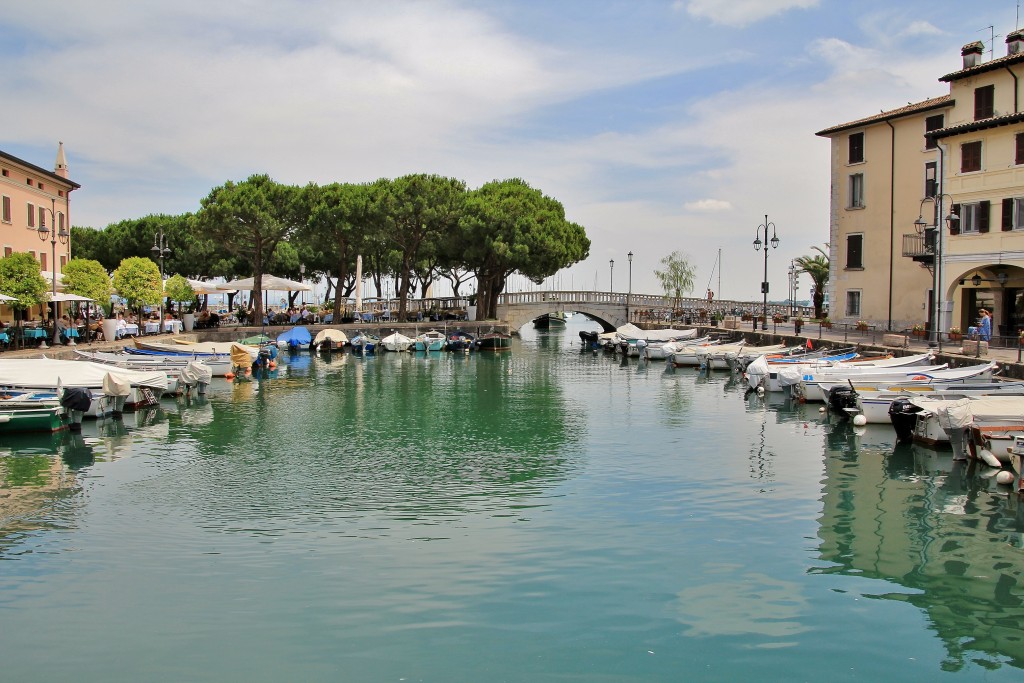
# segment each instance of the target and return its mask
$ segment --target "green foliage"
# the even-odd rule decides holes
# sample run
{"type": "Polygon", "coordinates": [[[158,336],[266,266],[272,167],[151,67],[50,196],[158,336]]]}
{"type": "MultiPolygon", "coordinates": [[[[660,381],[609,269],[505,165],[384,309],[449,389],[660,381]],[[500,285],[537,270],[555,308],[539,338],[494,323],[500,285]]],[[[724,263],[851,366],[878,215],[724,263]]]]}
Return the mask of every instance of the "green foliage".
{"type": "Polygon", "coordinates": [[[96,301],[98,305],[102,306],[105,312],[110,313],[110,296],[113,292],[110,277],[100,262],[91,259],[73,258],[65,266],[63,270],[63,280],[64,290],[69,293],[87,297],[96,301]]]}
{"type": "Polygon", "coordinates": [[[179,274],[175,274],[164,283],[164,293],[170,300],[179,304],[190,304],[190,308],[196,297],[195,290],[185,277],[179,274]]]}
{"type": "Polygon", "coordinates": [[[685,293],[692,291],[694,285],[695,269],[691,266],[687,257],[679,251],[675,251],[660,260],[664,270],[655,270],[654,274],[664,290],[666,297],[673,299],[675,307],[685,293]]]}
{"type": "Polygon", "coordinates": [[[458,232],[450,248],[458,250],[464,263],[477,270],[479,298],[478,318],[496,317],[497,296],[503,291],[508,274],[519,271],[537,283],[563,268],[585,259],[589,254],[590,242],[581,226],[566,220],[562,204],[531,187],[521,179],[490,182],[469,193],[458,232]]]}
{"type": "Polygon", "coordinates": [[[829,277],[830,261],[826,252],[818,246],[811,247],[820,253],[813,256],[802,256],[794,259],[794,263],[799,267],[800,271],[808,274],[814,284],[813,304],[816,318],[821,317],[825,293],[829,277]]]}
{"type": "Polygon", "coordinates": [[[0,293],[15,297],[15,301],[7,302],[11,307],[21,311],[48,302],[51,284],[41,275],[40,263],[27,253],[19,252],[0,259],[0,293]]]}
{"type": "Polygon", "coordinates": [[[113,285],[119,295],[127,301],[130,307],[137,308],[142,305],[154,305],[159,303],[162,297],[162,292],[160,272],[158,266],[148,258],[130,257],[123,260],[113,274],[113,285]]]}

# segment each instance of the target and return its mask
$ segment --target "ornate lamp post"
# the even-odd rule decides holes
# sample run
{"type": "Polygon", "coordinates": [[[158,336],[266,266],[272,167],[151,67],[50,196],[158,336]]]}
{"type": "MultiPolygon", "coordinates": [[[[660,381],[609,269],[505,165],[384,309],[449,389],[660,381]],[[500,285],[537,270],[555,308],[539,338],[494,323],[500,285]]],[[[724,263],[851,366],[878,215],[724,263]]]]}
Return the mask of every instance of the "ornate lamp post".
{"type": "Polygon", "coordinates": [[[629,269],[628,290],[626,302],[626,316],[628,322],[629,320],[629,308],[632,290],[631,283],[631,272],[632,266],[633,254],[630,250],[627,255],[629,265],[629,269]]]}
{"type": "Polygon", "coordinates": [[[764,223],[758,226],[754,243],[754,247],[756,251],[762,250],[762,242],[760,236],[761,229],[764,228],[764,278],[761,285],[761,290],[764,298],[763,305],[762,331],[767,331],[767,296],[769,289],[769,285],[767,273],[767,264],[769,248],[769,244],[768,231],[770,226],[772,232],[772,236],[770,240],[770,244],[773,249],[778,247],[779,240],[776,234],[776,227],[773,223],[768,221],[766,214],[764,223]]]}
{"type": "Polygon", "coordinates": [[[163,288],[164,278],[164,259],[171,254],[171,250],[167,247],[166,236],[161,228],[154,237],[154,244],[151,250],[155,257],[159,258],[161,288],[160,309],[158,328],[158,334],[163,329],[164,321],[164,314],[163,310],[164,298],[163,288]]]}
{"type": "MultiPolygon", "coordinates": [[[[55,211],[55,198],[51,198],[51,206],[49,210],[54,227],[52,231],[41,220],[36,234],[43,242],[49,237],[51,244],[51,300],[53,308],[53,337],[54,343],[59,343],[57,328],[57,305],[55,301],[56,297],[56,263],[55,248],[58,238],[62,245],[68,245],[70,234],[63,222],[58,226],[58,220],[55,211]]],[[[43,211],[47,211],[46,207],[42,207],[43,211]]],[[[45,346],[45,339],[41,345],[45,346]]]]}
{"type": "MultiPolygon", "coordinates": [[[[304,284],[304,276],[306,269],[305,264],[300,264],[299,271],[300,269],[300,282],[304,284]]],[[[302,305],[305,306],[304,296],[305,296],[303,292],[302,297],[302,305]]],[[[314,298],[315,300],[315,295],[314,298]]]]}
{"type": "Polygon", "coordinates": [[[614,259],[610,259],[609,263],[610,271],[610,282],[609,291],[611,294],[614,290],[613,283],[613,277],[614,259]]]}
{"type": "Polygon", "coordinates": [[[947,229],[960,219],[952,210],[953,199],[948,194],[939,193],[934,196],[922,199],[919,206],[919,217],[914,222],[915,229],[920,234],[925,234],[925,248],[931,247],[934,252],[933,285],[933,300],[934,304],[931,329],[929,333],[929,347],[937,347],[941,350],[940,320],[942,309],[942,297],[941,290],[942,278],[943,230],[939,229],[939,219],[944,198],[949,198],[951,207],[950,213],[945,216],[947,229]],[[934,211],[934,235],[930,246],[926,230],[928,223],[923,219],[923,205],[927,202],[932,202],[934,211]]]}

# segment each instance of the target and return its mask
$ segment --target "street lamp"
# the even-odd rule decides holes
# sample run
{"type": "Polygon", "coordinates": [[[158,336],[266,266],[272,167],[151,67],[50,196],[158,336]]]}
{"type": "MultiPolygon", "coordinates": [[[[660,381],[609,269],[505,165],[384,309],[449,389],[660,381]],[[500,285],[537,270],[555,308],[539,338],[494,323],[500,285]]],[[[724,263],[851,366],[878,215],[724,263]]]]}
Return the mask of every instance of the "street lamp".
{"type": "Polygon", "coordinates": [[[614,290],[613,283],[613,277],[614,259],[610,259],[609,263],[610,269],[610,286],[609,291],[611,294],[614,290]]]}
{"type": "MultiPolygon", "coordinates": [[[[70,234],[64,224],[57,225],[58,221],[55,211],[55,198],[51,197],[51,206],[49,210],[54,228],[51,232],[42,219],[37,230],[37,236],[44,242],[49,236],[51,243],[51,301],[53,308],[53,343],[59,343],[57,328],[56,279],[56,263],[55,248],[58,238],[62,245],[68,245],[70,234]]],[[[42,206],[43,211],[48,210],[42,206]]]]}
{"type": "MultiPolygon", "coordinates": [[[[300,271],[300,282],[304,284],[304,276],[306,269],[304,263],[300,265],[299,269],[300,271]]],[[[304,292],[302,295],[302,305],[305,306],[304,296],[304,292]]]]}
{"type": "Polygon", "coordinates": [[[628,322],[629,320],[629,307],[632,290],[631,285],[631,272],[632,266],[633,254],[630,250],[627,255],[629,266],[629,271],[628,290],[626,302],[626,316],[628,322]]]}
{"type": "Polygon", "coordinates": [[[154,237],[154,244],[151,250],[155,257],[159,258],[161,294],[160,303],[160,310],[158,326],[158,333],[162,330],[164,323],[164,314],[163,310],[164,296],[163,288],[164,284],[164,259],[171,254],[171,250],[167,246],[166,237],[162,227],[154,237]]]}
{"type": "Polygon", "coordinates": [[[934,234],[931,247],[934,252],[933,285],[933,297],[934,307],[932,313],[932,323],[929,335],[929,347],[938,347],[941,351],[941,336],[939,332],[942,303],[941,285],[942,279],[942,256],[943,230],[939,229],[939,216],[941,215],[943,199],[949,198],[951,207],[950,213],[944,217],[948,229],[960,218],[952,210],[953,198],[947,194],[939,193],[934,196],[922,199],[919,206],[919,217],[913,222],[917,233],[925,235],[925,249],[929,247],[926,230],[928,224],[923,218],[923,204],[930,201],[933,205],[934,217],[934,234]]]}
{"type": "Polygon", "coordinates": [[[761,285],[761,289],[763,296],[763,309],[762,330],[767,332],[767,295],[769,291],[769,285],[767,273],[767,264],[769,248],[769,243],[773,249],[778,247],[779,240],[776,234],[776,227],[773,223],[768,221],[767,215],[765,215],[765,222],[757,227],[754,245],[755,251],[761,250],[762,246],[762,242],[760,236],[761,229],[764,228],[764,278],[761,285]],[[772,229],[772,236],[769,242],[768,233],[769,227],[772,229]]]}

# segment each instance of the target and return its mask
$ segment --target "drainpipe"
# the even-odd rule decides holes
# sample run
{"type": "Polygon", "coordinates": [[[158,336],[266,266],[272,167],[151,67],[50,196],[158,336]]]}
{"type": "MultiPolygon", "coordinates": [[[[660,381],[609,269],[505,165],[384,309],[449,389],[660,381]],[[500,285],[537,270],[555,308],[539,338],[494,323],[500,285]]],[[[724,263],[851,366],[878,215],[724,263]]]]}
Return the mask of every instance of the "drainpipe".
{"type": "MultiPolygon", "coordinates": [[[[936,140],[939,151],[939,158],[938,173],[939,183],[938,190],[936,195],[939,201],[939,211],[936,217],[936,252],[935,275],[935,291],[934,296],[936,308],[936,315],[934,319],[934,323],[936,330],[936,339],[940,354],[942,350],[941,333],[942,299],[943,283],[943,261],[945,257],[944,234],[948,228],[944,224],[942,213],[942,206],[944,199],[945,162],[947,151],[945,144],[940,140],[936,140]]],[[[953,198],[949,197],[951,203],[950,210],[952,210],[953,198]]]]}
{"type": "Polygon", "coordinates": [[[893,287],[894,271],[894,248],[895,244],[894,207],[894,182],[895,174],[894,170],[895,160],[895,131],[894,127],[888,119],[884,122],[890,127],[891,131],[890,166],[890,235],[889,266],[887,326],[887,331],[892,332],[893,287]]]}
{"type": "Polygon", "coordinates": [[[1014,113],[1019,113],[1018,98],[1018,79],[1016,75],[1010,67],[1006,66],[1005,68],[1010,74],[1014,81],[1014,113]]]}

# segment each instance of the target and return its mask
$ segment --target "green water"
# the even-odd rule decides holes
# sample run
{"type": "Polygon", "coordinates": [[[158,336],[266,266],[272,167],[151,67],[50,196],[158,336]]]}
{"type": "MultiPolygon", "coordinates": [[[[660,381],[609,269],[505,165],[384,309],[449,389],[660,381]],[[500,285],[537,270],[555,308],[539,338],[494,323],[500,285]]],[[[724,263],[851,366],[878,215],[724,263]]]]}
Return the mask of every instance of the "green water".
{"type": "Polygon", "coordinates": [[[816,408],[745,396],[729,378],[580,352],[575,319],[563,333],[524,332],[511,354],[459,356],[445,354],[293,359],[266,381],[232,384],[218,379],[205,401],[165,401],[162,411],[126,417],[125,424],[87,424],[84,434],[0,441],[0,678],[5,681],[841,681],[1021,680],[1024,663],[1024,507],[991,481],[931,450],[892,447],[891,429],[857,432],[824,423],[816,408]]]}

